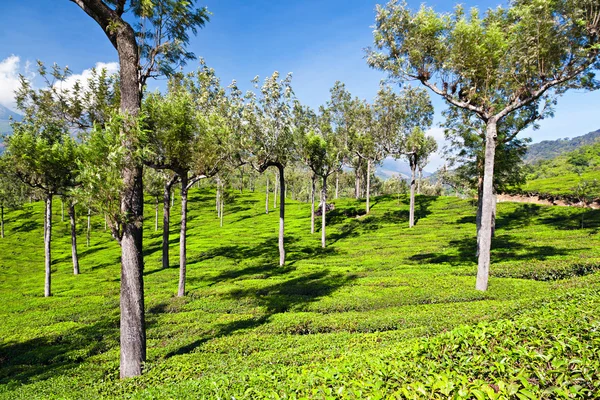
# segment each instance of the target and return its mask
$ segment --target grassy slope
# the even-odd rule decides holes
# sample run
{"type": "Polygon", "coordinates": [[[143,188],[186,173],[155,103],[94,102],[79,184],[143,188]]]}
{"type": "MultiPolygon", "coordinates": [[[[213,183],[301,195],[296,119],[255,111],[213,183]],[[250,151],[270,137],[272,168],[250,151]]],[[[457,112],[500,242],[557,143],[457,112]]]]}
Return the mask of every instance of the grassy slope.
{"type": "MultiPolygon", "coordinates": [[[[600,142],[592,145],[583,146],[576,150],[556,157],[552,159],[541,161],[531,166],[531,172],[527,177],[527,182],[511,191],[522,193],[532,193],[545,194],[555,196],[573,196],[576,187],[581,183],[585,182],[592,183],[598,180],[599,176],[600,162],[600,142]],[[586,166],[575,167],[570,161],[574,156],[587,162],[586,166]]],[[[600,187],[594,187],[588,195],[596,198],[600,197],[600,187]]]]}
{"type": "MultiPolygon", "coordinates": [[[[488,293],[474,291],[474,208],[469,202],[447,197],[418,199],[418,225],[407,230],[407,199],[377,198],[371,217],[352,217],[364,204],[341,199],[331,215],[327,249],[321,250],[318,235],[309,235],[309,206],[291,201],[287,207],[287,266],[277,267],[278,211],[264,215],[264,197],[246,192],[226,207],[225,226],[219,229],[212,192],[192,191],[189,239],[188,298],[177,300],[177,225],[173,224],[172,269],[160,269],[160,233],[146,228],[145,246],[146,264],[145,280],[148,335],[148,361],[144,377],[118,381],[119,250],[95,219],[91,248],[85,248],[83,231],[80,237],[82,276],[72,276],[67,222],[62,224],[55,208],[53,298],[43,299],[42,204],[34,204],[8,214],[8,235],[0,247],[0,398],[94,398],[103,397],[170,398],[240,398],[275,397],[285,394],[302,397],[398,395],[447,398],[448,393],[470,397],[491,391],[539,396],[550,387],[584,390],[600,380],[593,368],[584,379],[574,372],[569,360],[576,356],[586,368],[598,364],[600,299],[595,290],[599,274],[591,274],[600,263],[597,233],[600,212],[505,203],[499,205],[498,229],[493,252],[493,275],[488,293]],[[554,369],[569,379],[558,382],[537,354],[546,354],[563,335],[571,347],[554,357],[567,363],[554,369]],[[579,229],[582,212],[586,212],[586,229],[579,229]],[[586,275],[556,282],[574,275],[586,275]]],[[[147,207],[148,218],[153,218],[153,208],[147,207]]]]}

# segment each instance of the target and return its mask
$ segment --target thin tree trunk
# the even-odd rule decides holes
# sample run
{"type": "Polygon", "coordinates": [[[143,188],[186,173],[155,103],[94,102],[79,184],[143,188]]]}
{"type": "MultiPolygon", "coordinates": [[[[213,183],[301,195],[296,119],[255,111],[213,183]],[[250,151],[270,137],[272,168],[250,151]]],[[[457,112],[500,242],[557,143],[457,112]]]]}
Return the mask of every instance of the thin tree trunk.
{"type": "Polygon", "coordinates": [[[316,176],[313,172],[311,179],[311,193],[310,197],[311,203],[311,234],[314,234],[315,230],[315,204],[316,182],[316,176]]]}
{"type": "Polygon", "coordinates": [[[220,198],[221,194],[220,191],[221,189],[220,184],[220,180],[218,176],[216,179],[217,184],[216,191],[216,198],[215,205],[218,218],[220,215],[220,198]]]}
{"type": "Polygon", "coordinates": [[[220,208],[220,227],[223,227],[224,211],[224,196],[221,197],[220,208]]]}
{"type": "MultiPolygon", "coordinates": [[[[280,181],[280,178],[279,178],[276,173],[276,176],[274,188],[274,209],[278,208],[277,207],[277,199],[278,185],[278,181],[280,181]]],[[[279,190],[282,190],[280,186],[279,185],[279,190]]]]}
{"type": "Polygon", "coordinates": [[[46,198],[45,223],[45,238],[44,242],[45,246],[45,297],[51,297],[51,244],[52,222],[52,194],[48,194],[46,198]]]}
{"type": "Polygon", "coordinates": [[[371,165],[371,161],[369,158],[367,161],[367,167],[366,188],[366,213],[369,214],[370,212],[370,179],[371,165]]]}
{"type": "Polygon", "coordinates": [[[175,183],[177,177],[176,175],[167,182],[165,184],[163,195],[163,224],[162,247],[162,268],[166,269],[170,267],[169,256],[169,241],[170,227],[171,193],[172,187],[175,183]]]}
{"type": "Polygon", "coordinates": [[[285,188],[284,169],[282,165],[278,165],[279,173],[279,181],[280,203],[280,217],[279,240],[280,264],[282,267],[285,263],[285,250],[284,245],[285,205],[285,188]]]}
{"type": "Polygon", "coordinates": [[[358,166],[355,170],[355,198],[358,199],[360,198],[360,174],[358,166]]]}
{"type": "Polygon", "coordinates": [[[410,196],[410,200],[409,223],[410,228],[414,227],[415,221],[414,212],[415,214],[415,191],[416,181],[415,183],[416,177],[416,160],[411,162],[411,179],[410,196]]]}
{"type": "Polygon", "coordinates": [[[3,240],[5,238],[4,219],[4,205],[0,205],[0,236],[3,240]]]}
{"type": "Polygon", "coordinates": [[[336,172],[336,176],[335,193],[335,199],[337,200],[339,197],[339,172],[340,171],[336,172]]]}
{"type": "Polygon", "coordinates": [[[155,232],[159,231],[158,230],[159,211],[158,209],[159,207],[159,199],[157,196],[155,199],[155,232]]]}
{"type": "Polygon", "coordinates": [[[322,248],[326,248],[326,212],[327,202],[326,204],[327,198],[327,176],[324,174],[322,182],[323,184],[321,192],[321,200],[322,222],[322,229],[321,236],[322,248]]]}
{"type": "Polygon", "coordinates": [[[187,256],[186,252],[187,216],[187,212],[188,172],[186,171],[180,174],[181,184],[181,217],[180,240],[180,273],[179,280],[178,297],[181,297],[185,296],[186,272],[186,266],[187,256]]]}
{"type": "Polygon", "coordinates": [[[497,133],[497,121],[493,118],[488,121],[486,131],[486,139],[483,190],[483,197],[481,225],[479,244],[478,269],[477,276],[476,289],[482,291],[487,291],[488,283],[490,264],[490,256],[492,233],[493,199],[494,201],[493,190],[493,181],[495,152],[497,133]]]}
{"type": "Polygon", "coordinates": [[[479,247],[481,227],[481,219],[483,203],[483,177],[481,174],[478,179],[477,198],[476,228],[477,242],[476,256],[479,257],[479,247]]]}
{"type": "Polygon", "coordinates": [[[71,241],[72,253],[73,269],[74,275],[78,275],[80,271],[79,270],[79,264],[77,248],[76,222],[75,215],[75,206],[73,202],[70,202],[68,209],[69,219],[70,219],[71,241]]]}
{"type": "Polygon", "coordinates": [[[267,176],[266,183],[266,193],[265,210],[266,214],[270,213],[269,212],[269,180],[267,176]]]}
{"type": "Polygon", "coordinates": [[[91,209],[88,208],[87,219],[87,224],[86,243],[87,247],[90,247],[91,228],[91,209]]]}

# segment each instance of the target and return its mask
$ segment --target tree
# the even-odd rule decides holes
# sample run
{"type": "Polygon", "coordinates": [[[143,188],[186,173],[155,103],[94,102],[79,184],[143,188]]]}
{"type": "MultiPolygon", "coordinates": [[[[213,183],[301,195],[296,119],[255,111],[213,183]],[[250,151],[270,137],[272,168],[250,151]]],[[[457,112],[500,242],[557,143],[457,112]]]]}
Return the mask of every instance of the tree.
{"type": "Polygon", "coordinates": [[[482,224],[479,245],[478,269],[476,290],[487,290],[489,273],[492,230],[494,159],[499,122],[512,113],[536,101],[551,91],[563,92],[568,86],[590,87],[594,85],[592,71],[598,60],[598,35],[600,27],[600,10],[595,0],[515,0],[507,10],[501,7],[487,11],[483,17],[475,7],[468,15],[459,5],[453,14],[439,14],[425,6],[413,13],[404,2],[392,0],[384,7],[378,6],[374,34],[375,48],[368,51],[369,63],[372,67],[386,71],[394,78],[416,80],[441,97],[452,106],[468,110],[473,113],[486,124],[486,140],[483,191],[482,224]]]}
{"type": "MultiPolygon", "coordinates": [[[[45,248],[45,297],[51,296],[51,250],[52,228],[52,203],[54,195],[65,195],[68,189],[76,186],[78,150],[76,142],[71,136],[66,122],[62,117],[61,103],[55,100],[53,87],[56,80],[64,79],[66,72],[55,66],[47,80],[48,87],[38,90],[32,89],[31,84],[22,78],[20,87],[17,92],[17,106],[24,114],[23,121],[12,123],[13,133],[7,141],[7,155],[13,174],[25,184],[43,193],[45,204],[44,244],[45,248]]],[[[46,79],[47,70],[40,64],[39,72],[46,79]]]]}
{"type": "MultiPolygon", "coordinates": [[[[240,137],[242,147],[245,151],[246,161],[251,164],[253,168],[262,173],[270,167],[274,167],[278,170],[280,205],[279,248],[280,258],[279,265],[283,266],[285,262],[284,233],[285,219],[285,167],[294,158],[293,121],[293,93],[291,85],[291,74],[280,81],[279,73],[276,72],[265,80],[258,96],[252,92],[247,95],[247,102],[243,115],[245,136],[240,137]]],[[[258,89],[258,76],[253,82],[258,89]]]]}
{"type": "Polygon", "coordinates": [[[139,143],[135,140],[137,116],[140,110],[143,91],[147,79],[161,75],[170,75],[176,67],[195,57],[186,47],[189,42],[189,32],[196,34],[198,28],[203,26],[208,19],[208,11],[204,8],[196,8],[194,0],[95,0],[71,0],[98,24],[118,53],[120,65],[120,108],[123,115],[128,116],[119,120],[131,124],[122,126],[121,144],[127,150],[122,165],[122,193],[120,194],[122,213],[126,218],[123,222],[123,236],[120,242],[122,251],[120,345],[121,358],[120,374],[122,378],[140,375],[146,356],[145,318],[144,309],[142,232],[143,220],[143,199],[142,162],[136,155],[139,151],[139,143]]]}
{"type": "Polygon", "coordinates": [[[22,183],[17,180],[14,175],[11,174],[11,170],[8,158],[4,155],[0,155],[0,238],[5,239],[5,210],[8,209],[17,208],[22,202],[22,183]]]}
{"type": "MultiPolygon", "coordinates": [[[[486,127],[484,123],[473,114],[463,109],[453,107],[444,111],[445,120],[442,125],[445,130],[445,136],[449,144],[446,148],[446,154],[451,166],[457,166],[453,175],[457,179],[476,191],[478,200],[476,223],[478,239],[481,226],[481,216],[483,200],[484,159],[486,127]]],[[[527,151],[528,139],[520,139],[516,136],[526,128],[531,127],[538,129],[538,121],[548,116],[552,116],[554,99],[545,98],[524,107],[509,115],[499,122],[496,142],[493,189],[494,195],[508,187],[517,186],[525,182],[525,172],[522,159],[527,151]],[[540,101],[544,103],[540,110],[540,101]]],[[[495,228],[495,208],[492,217],[492,233],[495,228]]]]}
{"type": "Polygon", "coordinates": [[[379,127],[375,125],[375,117],[373,107],[365,101],[361,101],[357,99],[353,102],[352,111],[352,117],[353,121],[350,133],[349,146],[352,152],[361,160],[366,161],[366,213],[369,214],[370,210],[371,175],[373,167],[387,156],[379,127]]]}
{"type": "Polygon", "coordinates": [[[415,221],[414,215],[415,207],[416,171],[419,165],[426,164],[426,161],[431,154],[437,150],[437,143],[432,136],[427,136],[422,129],[417,127],[406,137],[405,150],[405,155],[409,162],[411,170],[410,198],[409,227],[414,227],[415,221]]]}
{"type": "Polygon", "coordinates": [[[224,101],[224,92],[212,69],[208,68],[202,60],[201,67],[197,72],[186,77],[179,75],[173,77],[169,83],[169,92],[163,97],[158,92],[148,97],[144,105],[144,110],[147,117],[146,125],[149,133],[149,153],[144,163],[154,168],[162,170],[169,170],[175,173],[181,183],[180,271],[178,297],[185,296],[185,283],[187,272],[187,215],[188,191],[198,180],[215,175],[225,157],[219,145],[220,141],[227,141],[227,136],[221,116],[217,114],[223,110],[221,106],[224,101]]]}

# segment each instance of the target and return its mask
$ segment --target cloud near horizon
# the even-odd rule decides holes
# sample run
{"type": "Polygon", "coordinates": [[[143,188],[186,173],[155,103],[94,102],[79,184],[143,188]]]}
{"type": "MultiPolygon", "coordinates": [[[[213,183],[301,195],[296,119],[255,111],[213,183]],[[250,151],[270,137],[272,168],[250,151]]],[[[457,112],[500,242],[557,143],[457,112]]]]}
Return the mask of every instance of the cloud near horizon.
{"type": "MultiPolygon", "coordinates": [[[[0,105],[8,108],[13,111],[16,111],[15,91],[20,87],[20,75],[24,76],[29,80],[34,80],[36,76],[35,72],[30,71],[30,62],[27,60],[23,66],[19,56],[13,54],[0,61],[0,105]]],[[[88,68],[77,74],[70,75],[64,82],[60,83],[60,87],[64,89],[71,89],[78,80],[84,84],[92,75],[92,68],[88,68]]],[[[94,68],[97,70],[106,69],[109,74],[113,74],[118,72],[119,66],[117,62],[97,62],[94,68]]]]}

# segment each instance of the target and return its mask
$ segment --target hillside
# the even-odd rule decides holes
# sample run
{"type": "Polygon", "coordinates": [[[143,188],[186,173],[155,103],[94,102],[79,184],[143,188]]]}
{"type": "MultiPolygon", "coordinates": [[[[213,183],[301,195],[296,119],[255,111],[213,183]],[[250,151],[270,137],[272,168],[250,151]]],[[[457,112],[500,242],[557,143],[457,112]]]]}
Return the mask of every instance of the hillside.
{"type": "Polygon", "coordinates": [[[549,160],[540,160],[529,167],[526,183],[515,189],[511,192],[528,193],[565,197],[571,197],[583,195],[591,199],[600,197],[600,181],[600,142],[590,145],[584,145],[573,151],[565,153],[549,160]]]}
{"type": "MultiPolygon", "coordinates": [[[[329,215],[328,248],[321,249],[318,234],[310,235],[309,205],[290,201],[287,207],[286,232],[287,266],[278,267],[277,236],[278,212],[264,213],[264,198],[259,193],[236,194],[232,203],[225,206],[225,226],[220,229],[214,210],[214,191],[206,189],[191,191],[188,248],[188,296],[176,299],[178,225],[171,226],[172,268],[160,268],[160,233],[152,230],[154,210],[150,203],[145,206],[147,221],[144,238],[148,357],[143,377],[118,380],[119,310],[119,248],[103,229],[103,218],[94,216],[91,248],[80,245],[82,275],[72,276],[68,223],[60,222],[60,203],[54,204],[53,297],[43,298],[42,203],[26,204],[23,209],[7,213],[7,238],[0,242],[0,399],[158,398],[256,399],[265,398],[498,398],[527,398],[592,397],[600,382],[600,273],[600,250],[595,233],[600,227],[600,211],[506,203],[499,204],[497,229],[492,252],[492,275],[488,292],[475,292],[475,207],[472,202],[450,197],[417,197],[417,227],[407,229],[408,198],[375,198],[371,216],[358,217],[365,203],[341,199],[329,215]],[[582,215],[588,223],[580,229],[582,215]]],[[[81,229],[80,243],[86,243],[81,229]]]]}
{"type": "Polygon", "coordinates": [[[573,151],[582,146],[594,144],[600,139],[600,130],[577,137],[561,139],[550,141],[548,140],[533,144],[529,146],[528,151],[524,159],[526,163],[531,164],[540,161],[552,159],[563,154],[573,151]]]}

